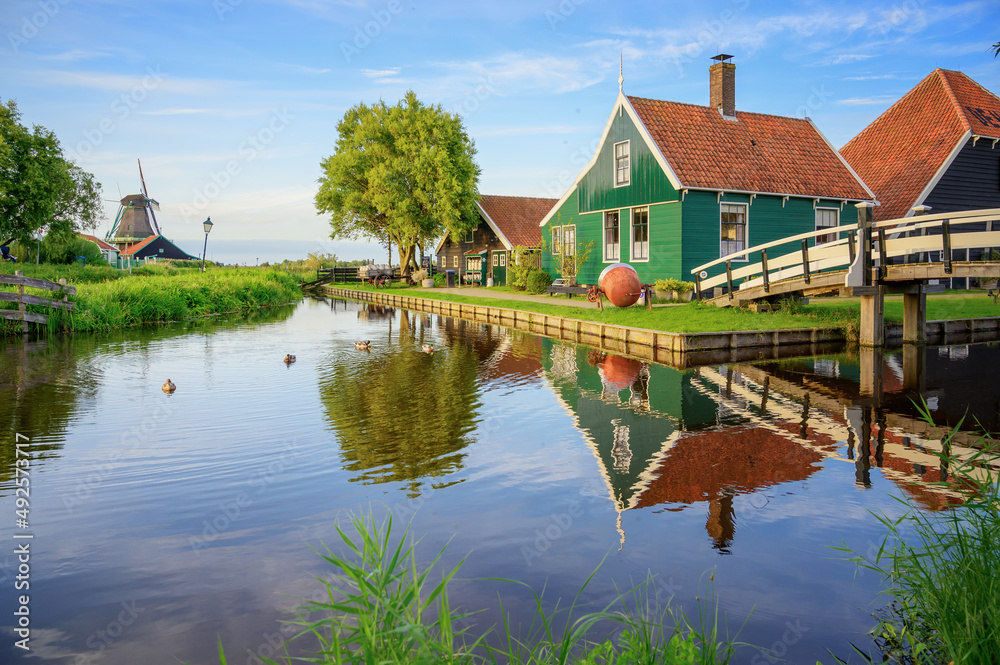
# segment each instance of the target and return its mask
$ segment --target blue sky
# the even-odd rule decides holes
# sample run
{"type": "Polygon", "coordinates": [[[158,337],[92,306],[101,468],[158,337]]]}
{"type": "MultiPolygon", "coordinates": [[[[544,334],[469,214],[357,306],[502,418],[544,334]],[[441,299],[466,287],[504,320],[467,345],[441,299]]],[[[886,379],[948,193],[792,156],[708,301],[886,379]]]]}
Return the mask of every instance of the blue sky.
{"type": "MultiPolygon", "coordinates": [[[[618,91],[619,57],[622,53],[626,94],[707,105],[710,57],[720,51],[736,55],[738,110],[811,118],[838,149],[936,67],[961,70],[992,91],[1000,93],[1000,63],[988,50],[1000,37],[1000,5],[993,1],[949,2],[902,0],[884,3],[735,0],[693,3],[506,0],[501,3],[429,2],[418,0],[128,0],[4,0],[0,13],[0,100],[16,99],[25,120],[55,130],[66,153],[99,179],[108,200],[139,191],[136,159],[140,157],[150,194],[161,202],[160,224],[168,238],[199,238],[206,215],[216,223],[211,240],[295,240],[307,251],[333,251],[345,258],[369,258],[371,247],[329,243],[329,225],[312,207],[322,159],[333,151],[336,124],[350,105],[382,99],[394,104],[410,88],[424,101],[460,113],[477,147],[481,193],[560,197],[593,153],[618,91]]],[[[100,235],[108,229],[119,205],[110,200],[100,235]]]]}

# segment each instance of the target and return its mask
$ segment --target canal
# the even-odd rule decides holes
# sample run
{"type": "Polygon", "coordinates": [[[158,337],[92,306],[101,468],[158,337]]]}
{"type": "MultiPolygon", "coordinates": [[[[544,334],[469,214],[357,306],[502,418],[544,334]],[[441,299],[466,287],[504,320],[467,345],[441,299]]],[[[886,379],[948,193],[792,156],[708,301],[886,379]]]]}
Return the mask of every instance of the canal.
{"type": "Polygon", "coordinates": [[[544,595],[546,606],[569,602],[596,568],[580,600],[594,610],[652,574],[651,596],[698,616],[698,601],[716,593],[731,636],[772,650],[770,655],[744,648],[736,662],[811,662],[851,657],[852,643],[867,647],[873,612],[884,603],[875,574],[856,571],[832,545],[873,553],[884,533],[871,511],[900,515],[899,495],[921,510],[943,510],[961,497],[929,483],[942,478],[935,432],[922,422],[912,400],[922,397],[941,424],[956,424],[968,408],[984,427],[996,429],[1000,396],[989,370],[998,363],[996,344],[929,347],[914,357],[891,351],[870,359],[847,354],[678,370],[489,325],[353,302],[311,300],[251,318],[192,323],[99,336],[80,335],[0,346],[0,524],[8,544],[0,553],[0,611],[5,616],[1,662],[135,664],[212,663],[220,638],[232,663],[260,662],[286,634],[281,625],[331,571],[314,550],[337,543],[335,525],[364,510],[409,525],[427,562],[443,547],[442,571],[466,559],[451,590],[452,604],[477,613],[473,632],[501,623],[498,594],[515,623],[529,621],[535,605],[529,589],[485,578],[518,579],[544,595]],[[10,622],[28,594],[31,653],[20,650],[10,622]],[[18,452],[29,462],[30,506],[17,505],[18,452]],[[29,572],[20,569],[15,547],[29,543],[29,572]],[[861,367],[878,366],[874,392],[861,367]],[[171,395],[160,390],[167,377],[178,387],[171,395]],[[371,341],[371,351],[356,350],[356,341],[371,341]]]}

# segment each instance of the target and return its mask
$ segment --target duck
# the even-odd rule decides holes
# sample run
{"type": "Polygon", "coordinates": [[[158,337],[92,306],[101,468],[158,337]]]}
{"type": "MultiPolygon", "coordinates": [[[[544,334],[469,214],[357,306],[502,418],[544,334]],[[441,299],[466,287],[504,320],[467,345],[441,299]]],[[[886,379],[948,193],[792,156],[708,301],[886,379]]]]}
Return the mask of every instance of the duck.
{"type": "Polygon", "coordinates": [[[371,349],[371,341],[359,341],[355,343],[355,349],[360,350],[366,351],[371,349]]]}
{"type": "Polygon", "coordinates": [[[422,347],[422,351],[426,353],[433,353],[434,349],[433,345],[429,344],[423,344],[422,347]]]}
{"type": "Polygon", "coordinates": [[[168,378],[162,387],[163,392],[168,393],[173,393],[176,389],[176,385],[168,378]]]}
{"type": "Polygon", "coordinates": [[[296,361],[296,356],[289,354],[285,356],[284,361],[285,365],[290,365],[296,361]]]}

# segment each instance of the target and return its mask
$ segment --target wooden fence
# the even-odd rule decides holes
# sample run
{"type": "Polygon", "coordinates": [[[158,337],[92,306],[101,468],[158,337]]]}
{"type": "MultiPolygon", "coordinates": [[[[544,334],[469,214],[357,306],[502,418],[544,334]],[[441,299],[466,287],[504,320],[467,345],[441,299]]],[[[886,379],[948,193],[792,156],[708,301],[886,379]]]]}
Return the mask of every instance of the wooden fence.
{"type": "Polygon", "coordinates": [[[48,315],[30,312],[26,312],[26,305],[39,305],[45,307],[72,311],[75,303],[68,302],[68,295],[75,295],[76,291],[74,286],[67,285],[65,279],[61,279],[56,283],[45,280],[24,277],[22,271],[16,271],[14,276],[4,274],[0,274],[0,284],[17,286],[17,292],[0,290],[0,302],[12,302],[18,305],[17,310],[9,309],[0,309],[0,317],[10,320],[22,321],[22,332],[29,333],[29,323],[47,324],[48,315]],[[64,295],[61,300],[28,294],[25,293],[25,287],[60,292],[64,295]]]}

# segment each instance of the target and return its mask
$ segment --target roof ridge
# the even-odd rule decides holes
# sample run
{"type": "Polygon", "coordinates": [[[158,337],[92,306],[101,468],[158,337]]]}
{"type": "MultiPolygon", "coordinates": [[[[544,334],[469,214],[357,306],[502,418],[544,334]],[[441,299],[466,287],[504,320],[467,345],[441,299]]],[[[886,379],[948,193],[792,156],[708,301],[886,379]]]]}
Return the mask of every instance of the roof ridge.
{"type": "MultiPolygon", "coordinates": [[[[708,105],[704,105],[668,100],[664,100],[642,97],[638,97],[625,95],[630,101],[636,99],[660,103],[673,104],[701,109],[705,109],[713,111],[718,111],[713,107],[708,105]]],[[[737,117],[740,115],[751,115],[755,116],[776,118],[801,122],[805,122],[805,118],[799,118],[775,114],[736,109],[737,117]]]]}
{"type": "Polygon", "coordinates": [[[493,198],[522,199],[526,199],[548,201],[555,201],[559,199],[544,197],[525,196],[511,195],[489,194],[485,194],[479,193],[482,198],[490,197],[493,198]]]}
{"type": "MultiPolygon", "coordinates": [[[[950,70],[945,70],[942,68],[936,68],[932,74],[937,74],[942,81],[946,92],[952,103],[953,109],[957,114],[962,125],[966,131],[971,132],[972,128],[958,100],[945,72],[950,70]]],[[[954,72],[964,76],[961,72],[954,72]]]]}

